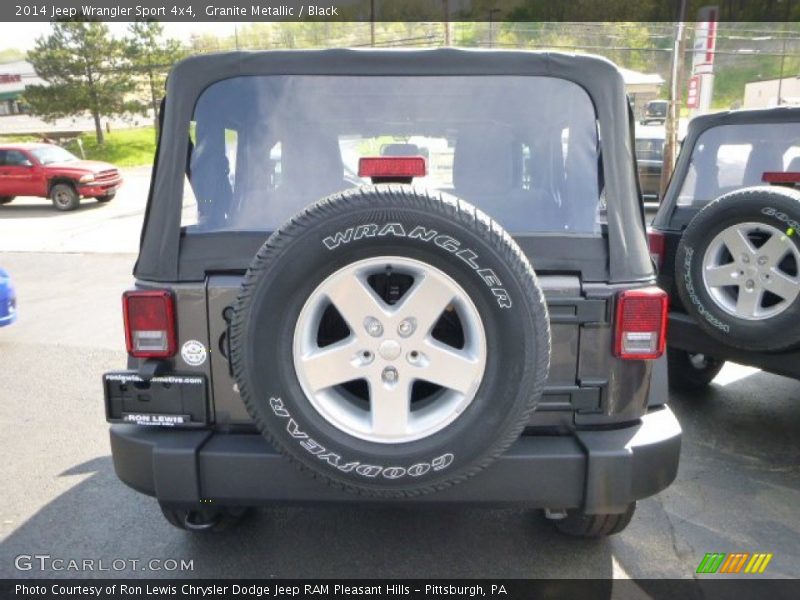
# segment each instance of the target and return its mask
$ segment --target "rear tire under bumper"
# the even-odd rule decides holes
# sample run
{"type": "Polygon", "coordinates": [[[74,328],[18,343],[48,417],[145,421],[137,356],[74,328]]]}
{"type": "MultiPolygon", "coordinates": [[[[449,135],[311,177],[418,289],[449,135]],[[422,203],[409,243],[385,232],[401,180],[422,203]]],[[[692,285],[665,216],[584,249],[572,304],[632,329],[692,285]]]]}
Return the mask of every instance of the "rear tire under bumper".
{"type": "Polygon", "coordinates": [[[694,318],[684,313],[672,311],[669,316],[668,336],[667,340],[668,346],[696,353],[702,353],[722,361],[732,361],[743,365],[752,366],[773,373],[800,380],[800,349],[777,352],[755,351],[738,349],[723,343],[708,335],[704,329],[699,326],[694,318]]]}
{"type": "Polygon", "coordinates": [[[676,477],[680,451],[681,429],[671,410],[666,406],[652,409],[636,424],[613,430],[577,431],[574,436],[523,435],[489,468],[467,481],[428,496],[398,500],[366,498],[329,486],[301,472],[257,433],[226,434],[209,431],[164,429],[130,425],[112,425],[110,433],[113,462],[118,477],[132,488],[166,503],[196,505],[205,499],[224,506],[241,506],[288,502],[364,502],[516,504],[537,508],[580,509],[588,514],[624,512],[632,502],[655,494],[667,487],[676,477]]]}

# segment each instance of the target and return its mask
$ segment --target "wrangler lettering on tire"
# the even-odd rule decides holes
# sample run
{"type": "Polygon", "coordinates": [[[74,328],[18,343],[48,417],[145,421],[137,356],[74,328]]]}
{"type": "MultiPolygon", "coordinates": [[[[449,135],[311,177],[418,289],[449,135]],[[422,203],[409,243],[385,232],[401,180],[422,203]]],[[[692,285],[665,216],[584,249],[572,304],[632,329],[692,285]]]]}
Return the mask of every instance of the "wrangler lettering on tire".
{"type": "Polygon", "coordinates": [[[231,327],[231,357],[234,374],[246,407],[267,439],[303,469],[332,484],[351,491],[378,496],[397,497],[422,494],[460,482],[492,463],[519,435],[540,397],[547,376],[550,350],[549,325],[544,298],[532,268],[512,239],[493,221],[466,202],[405,187],[384,185],[350,191],[323,199],[289,221],[267,240],[250,265],[236,304],[231,327]]]}
{"type": "Polygon", "coordinates": [[[323,243],[328,250],[334,250],[342,245],[368,237],[384,237],[388,235],[431,242],[437,246],[455,255],[469,265],[492,291],[496,298],[498,305],[502,308],[511,308],[512,301],[506,290],[502,287],[502,282],[491,269],[482,269],[477,261],[478,255],[475,251],[469,248],[463,248],[461,242],[451,236],[439,233],[435,230],[430,230],[420,226],[416,226],[407,233],[405,227],[400,223],[388,223],[382,226],[375,223],[361,225],[355,228],[350,227],[343,231],[339,231],[323,239],[323,243]]]}

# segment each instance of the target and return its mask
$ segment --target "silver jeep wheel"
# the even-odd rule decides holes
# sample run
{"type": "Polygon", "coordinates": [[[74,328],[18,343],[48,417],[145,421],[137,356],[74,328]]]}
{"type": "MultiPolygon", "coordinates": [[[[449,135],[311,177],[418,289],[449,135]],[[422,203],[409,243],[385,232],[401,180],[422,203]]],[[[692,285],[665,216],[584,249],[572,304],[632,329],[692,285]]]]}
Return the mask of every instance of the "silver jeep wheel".
{"type": "Polygon", "coordinates": [[[452,423],[472,402],[481,383],[486,365],[486,339],[483,325],[476,307],[461,286],[441,270],[418,260],[393,256],[364,259],[340,269],[325,279],[312,293],[302,308],[295,329],[293,344],[294,367],[302,389],[312,405],[326,421],[338,429],[357,438],[377,443],[403,443],[427,437],[452,423]],[[388,272],[411,276],[413,284],[391,304],[379,297],[367,279],[388,272]],[[327,345],[319,346],[320,328],[324,316],[332,305],[350,330],[346,337],[327,345]],[[433,337],[434,327],[445,312],[454,313],[463,334],[463,344],[456,347],[433,337]],[[414,386],[419,382],[433,384],[435,391],[421,398],[414,386]],[[352,394],[352,382],[365,382],[368,399],[352,394]]]}
{"type": "Polygon", "coordinates": [[[722,310],[738,318],[749,321],[768,319],[782,313],[793,303],[800,293],[800,252],[783,231],[767,224],[756,222],[745,222],[728,227],[715,236],[704,254],[702,274],[704,284],[711,298],[722,310]]]}

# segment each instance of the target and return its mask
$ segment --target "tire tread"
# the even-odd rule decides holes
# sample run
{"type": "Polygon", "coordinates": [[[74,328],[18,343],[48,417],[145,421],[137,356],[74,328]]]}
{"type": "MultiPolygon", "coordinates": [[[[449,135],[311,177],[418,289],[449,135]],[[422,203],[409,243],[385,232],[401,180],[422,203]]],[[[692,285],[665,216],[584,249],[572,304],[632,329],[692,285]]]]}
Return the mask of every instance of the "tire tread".
{"type": "Polygon", "coordinates": [[[625,512],[616,514],[598,514],[588,515],[579,511],[569,511],[566,518],[554,522],[556,527],[560,532],[573,537],[586,538],[597,538],[617,534],[624,530],[632,519],[637,504],[633,502],[628,507],[625,512]]]}

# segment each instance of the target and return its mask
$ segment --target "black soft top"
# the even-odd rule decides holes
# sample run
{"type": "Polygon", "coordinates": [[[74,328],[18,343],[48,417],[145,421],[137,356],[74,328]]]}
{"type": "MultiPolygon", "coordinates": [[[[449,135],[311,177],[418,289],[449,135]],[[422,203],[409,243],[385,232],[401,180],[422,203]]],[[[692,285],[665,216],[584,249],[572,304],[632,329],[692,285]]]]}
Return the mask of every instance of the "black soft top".
{"type": "MultiPolygon", "coordinates": [[[[800,107],[787,107],[783,106],[763,109],[745,109],[726,111],[698,116],[690,121],[687,130],[675,168],[662,202],[662,206],[653,221],[654,226],[668,228],[677,203],[677,198],[689,169],[693,150],[699,138],[705,131],[719,126],[731,125],[767,124],[800,122],[800,107]]],[[[685,222],[671,224],[677,226],[685,226],[685,222]]],[[[690,209],[692,214],[699,209],[690,209]]]]}
{"type": "Polygon", "coordinates": [[[688,127],[686,139],[695,138],[705,130],[721,125],[796,122],[800,121],[800,107],[792,107],[783,106],[763,109],[745,109],[725,111],[698,116],[691,120],[688,127]]]}
{"type": "MultiPolygon", "coordinates": [[[[602,149],[602,172],[607,209],[609,258],[608,275],[611,282],[646,280],[654,276],[644,234],[644,223],[634,165],[629,108],[621,75],[612,63],[600,57],[554,53],[496,50],[471,50],[446,48],[426,50],[355,50],[347,49],[241,52],[200,55],[183,60],[174,67],[168,80],[161,137],[154,167],[139,256],[134,272],[136,279],[163,282],[197,279],[197,268],[190,270],[181,267],[181,207],[187,159],[189,125],[198,96],[211,84],[231,77],[265,75],[456,75],[479,76],[517,75],[556,77],[574,82],[586,90],[596,109],[602,149]]],[[[229,251],[232,242],[229,235],[218,239],[210,236],[203,242],[218,245],[220,252],[229,251]]],[[[225,265],[217,262],[216,270],[224,270],[225,265]]],[[[571,270],[580,271],[580,265],[576,265],[571,270]]]]}

